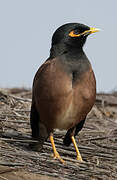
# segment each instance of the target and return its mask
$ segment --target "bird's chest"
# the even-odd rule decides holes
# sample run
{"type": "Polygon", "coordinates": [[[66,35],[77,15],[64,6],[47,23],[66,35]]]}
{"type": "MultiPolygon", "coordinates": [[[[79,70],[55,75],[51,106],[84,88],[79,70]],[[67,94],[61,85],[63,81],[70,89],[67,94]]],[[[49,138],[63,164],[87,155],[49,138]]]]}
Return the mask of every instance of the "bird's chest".
{"type": "Polygon", "coordinates": [[[69,128],[74,126],[84,119],[91,109],[94,104],[96,95],[96,86],[95,77],[93,72],[92,69],[89,69],[88,71],[83,74],[82,75],[81,77],[74,82],[73,82],[71,91],[66,98],[63,98],[61,104],[61,110],[57,117],[55,122],[55,126],[60,129],[69,129],[69,128]]]}
{"type": "Polygon", "coordinates": [[[48,127],[50,129],[56,129],[54,128],[63,129],[68,129],[72,127],[81,121],[87,114],[91,109],[94,103],[95,99],[95,78],[91,67],[89,67],[87,71],[87,69],[80,69],[79,71],[75,71],[74,74],[69,71],[69,69],[57,66],[57,68],[53,69],[50,68],[45,74],[45,76],[41,84],[42,86],[39,87],[39,92],[40,96],[39,99],[39,103],[40,117],[48,127]]]}

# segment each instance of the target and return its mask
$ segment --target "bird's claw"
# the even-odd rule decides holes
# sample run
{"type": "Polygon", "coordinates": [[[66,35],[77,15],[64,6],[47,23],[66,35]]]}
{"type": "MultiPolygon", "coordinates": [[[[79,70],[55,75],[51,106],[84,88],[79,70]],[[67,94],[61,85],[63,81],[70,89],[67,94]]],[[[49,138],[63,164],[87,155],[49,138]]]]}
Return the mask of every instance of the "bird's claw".
{"type": "Polygon", "coordinates": [[[58,160],[64,164],[65,164],[65,162],[61,157],[57,151],[55,154],[54,152],[54,159],[60,159],[58,160]]]}
{"type": "Polygon", "coordinates": [[[82,158],[79,154],[79,156],[76,157],[78,158],[76,158],[79,162],[83,162],[82,158]]]}

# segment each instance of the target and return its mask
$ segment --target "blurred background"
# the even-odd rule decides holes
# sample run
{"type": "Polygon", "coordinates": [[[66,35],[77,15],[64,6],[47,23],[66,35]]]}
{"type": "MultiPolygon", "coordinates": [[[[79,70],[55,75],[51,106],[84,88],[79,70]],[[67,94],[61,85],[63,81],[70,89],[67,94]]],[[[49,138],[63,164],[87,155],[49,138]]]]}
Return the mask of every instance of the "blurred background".
{"type": "Polygon", "coordinates": [[[31,88],[32,84],[33,78],[38,68],[48,57],[51,43],[51,38],[54,31],[60,26],[65,23],[72,22],[78,22],[83,23],[92,27],[96,27],[101,29],[101,31],[92,35],[88,37],[87,42],[85,45],[84,49],[93,67],[96,76],[97,82],[97,88],[98,92],[110,92],[116,90],[117,84],[116,78],[117,76],[117,69],[116,51],[117,35],[116,33],[117,29],[117,23],[116,19],[117,15],[117,0],[110,1],[104,0],[93,1],[95,0],[86,1],[78,0],[74,1],[62,0],[57,1],[53,0],[49,1],[45,0],[41,1],[37,0],[0,0],[0,87],[4,88],[9,87],[22,87],[31,88]]]}

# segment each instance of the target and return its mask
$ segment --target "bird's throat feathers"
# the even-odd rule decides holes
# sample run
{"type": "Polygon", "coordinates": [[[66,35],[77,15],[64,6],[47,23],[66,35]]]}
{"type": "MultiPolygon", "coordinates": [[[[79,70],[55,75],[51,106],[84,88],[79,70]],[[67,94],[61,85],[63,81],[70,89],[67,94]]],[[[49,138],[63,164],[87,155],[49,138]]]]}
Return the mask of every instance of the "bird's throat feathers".
{"type": "Polygon", "coordinates": [[[82,48],[72,48],[71,50],[67,48],[66,48],[63,46],[59,47],[55,47],[53,46],[51,50],[50,57],[49,59],[54,59],[54,57],[60,66],[62,70],[63,69],[65,70],[63,71],[70,75],[72,75],[72,81],[75,82],[82,74],[83,73],[89,70],[91,66],[90,62],[89,61],[82,48]]]}
{"type": "Polygon", "coordinates": [[[83,49],[82,47],[72,47],[68,45],[61,43],[62,44],[53,45],[50,50],[50,58],[52,59],[59,56],[66,54],[68,54],[72,56],[80,56],[84,54],[83,49]]]}

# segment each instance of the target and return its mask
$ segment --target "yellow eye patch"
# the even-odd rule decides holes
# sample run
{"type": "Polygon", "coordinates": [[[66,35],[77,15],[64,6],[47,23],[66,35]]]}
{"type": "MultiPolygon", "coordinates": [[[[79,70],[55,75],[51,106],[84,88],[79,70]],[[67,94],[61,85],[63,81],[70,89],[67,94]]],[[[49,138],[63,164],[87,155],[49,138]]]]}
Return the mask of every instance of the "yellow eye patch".
{"type": "Polygon", "coordinates": [[[78,34],[77,34],[73,31],[72,30],[69,34],[70,37],[80,37],[82,35],[87,35],[100,31],[98,28],[90,28],[90,29],[78,34]]]}

